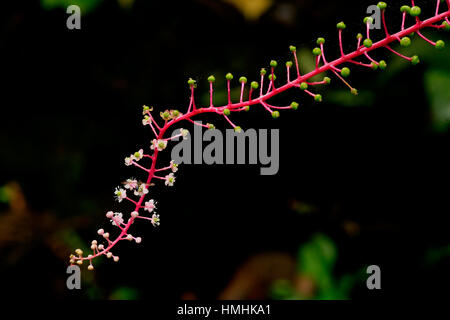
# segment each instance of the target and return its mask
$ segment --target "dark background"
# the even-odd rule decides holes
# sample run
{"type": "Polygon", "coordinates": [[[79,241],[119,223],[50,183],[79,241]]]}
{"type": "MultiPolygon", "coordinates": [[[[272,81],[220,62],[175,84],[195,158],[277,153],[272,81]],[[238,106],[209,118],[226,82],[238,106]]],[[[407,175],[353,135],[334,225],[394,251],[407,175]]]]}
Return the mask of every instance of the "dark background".
{"type": "MultiPolygon", "coordinates": [[[[364,30],[362,20],[370,1],[273,1],[257,16],[230,1],[103,1],[92,1],[83,11],[81,31],[66,29],[65,1],[5,1],[0,12],[0,180],[2,200],[0,219],[0,269],[2,291],[12,298],[148,299],[153,298],[356,298],[441,297],[450,283],[448,175],[449,130],[445,110],[450,109],[448,95],[450,50],[427,49],[416,36],[411,52],[419,52],[423,63],[413,68],[381,49],[373,57],[386,60],[389,66],[385,72],[365,70],[352,65],[351,84],[360,90],[360,95],[354,98],[335,77],[329,87],[320,89],[325,101],[319,104],[295,89],[274,100],[281,104],[295,100],[301,103],[298,111],[284,111],[276,121],[259,106],[247,113],[231,117],[243,128],[280,128],[280,170],[276,176],[259,176],[259,166],[181,165],[174,188],[158,187],[154,190],[162,225],[156,229],[148,223],[140,222],[132,233],[143,237],[141,245],[122,242],[114,252],[121,256],[119,264],[100,258],[94,273],[83,268],[83,290],[72,292],[65,289],[67,258],[75,248],[88,245],[100,227],[110,227],[104,212],[129,208],[112,200],[115,186],[130,176],[143,178],[138,170],[123,166],[123,157],[141,148],[147,148],[152,137],[149,128],[141,126],[141,105],[152,105],[158,113],[168,108],[186,109],[190,93],[186,81],[190,76],[198,81],[197,97],[200,102],[208,100],[207,75],[216,75],[218,97],[225,95],[224,74],[246,75],[250,81],[259,80],[259,70],[275,58],[281,66],[290,58],[288,46],[292,44],[309,52],[318,36],[326,37],[328,61],[338,53],[336,22],[346,20],[345,48],[348,52],[356,43],[353,35],[364,30]],[[302,249],[313,239],[322,239],[337,254],[328,274],[303,272],[302,249]],[[382,267],[382,290],[375,292],[365,288],[365,268],[373,263],[382,267]],[[336,284],[347,274],[354,278],[349,290],[331,289],[317,278],[327,276],[336,284]],[[275,290],[278,278],[287,278],[275,290]],[[234,286],[238,295],[225,290],[234,286]]],[[[391,1],[387,14],[391,30],[399,28],[399,1],[391,1]]],[[[434,11],[434,1],[420,1],[426,17],[434,11]]],[[[223,119],[205,117],[220,129],[227,128],[223,119]]],[[[447,36],[441,31],[433,31],[429,36],[434,40],[447,36]]],[[[284,79],[284,68],[279,69],[280,78],[284,79]]]]}

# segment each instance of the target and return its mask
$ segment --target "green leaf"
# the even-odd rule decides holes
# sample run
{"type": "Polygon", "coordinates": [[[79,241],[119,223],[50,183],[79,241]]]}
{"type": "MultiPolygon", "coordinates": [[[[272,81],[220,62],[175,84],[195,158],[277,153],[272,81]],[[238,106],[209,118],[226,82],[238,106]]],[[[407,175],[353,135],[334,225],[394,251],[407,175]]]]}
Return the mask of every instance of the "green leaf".
{"type": "Polygon", "coordinates": [[[111,300],[134,300],[138,299],[139,295],[138,291],[136,289],[129,287],[120,287],[115,290],[112,293],[109,298],[111,300]]]}
{"type": "Polygon", "coordinates": [[[95,9],[103,0],[41,0],[41,6],[46,10],[52,10],[56,8],[61,8],[65,10],[65,9],[71,5],[75,5],[79,6],[81,10],[81,14],[87,13],[95,9]]]}
{"type": "Polygon", "coordinates": [[[424,80],[426,93],[430,102],[432,128],[436,131],[440,132],[445,131],[449,128],[450,122],[450,92],[449,88],[450,84],[450,75],[446,70],[431,69],[426,71],[424,80]]]}

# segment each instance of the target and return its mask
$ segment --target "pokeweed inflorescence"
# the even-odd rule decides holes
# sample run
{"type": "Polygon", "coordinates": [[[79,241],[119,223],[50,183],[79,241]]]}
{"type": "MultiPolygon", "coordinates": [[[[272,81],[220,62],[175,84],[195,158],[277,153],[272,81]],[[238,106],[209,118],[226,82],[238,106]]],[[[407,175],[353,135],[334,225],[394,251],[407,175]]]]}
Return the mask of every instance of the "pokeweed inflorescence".
{"type": "Polygon", "coordinates": [[[188,130],[180,129],[179,134],[168,138],[164,137],[167,130],[174,125],[184,120],[209,129],[215,129],[213,124],[204,124],[194,121],[193,117],[203,113],[215,113],[223,116],[236,132],[240,132],[241,128],[233,123],[229,117],[232,112],[248,111],[250,106],[261,104],[275,119],[281,115],[278,110],[289,109],[296,109],[300,106],[296,101],[287,106],[275,106],[266,102],[271,98],[291,88],[299,88],[318,102],[322,102],[322,96],[311,91],[313,86],[330,84],[331,79],[325,76],[322,81],[311,82],[307,80],[317,75],[330,71],[348,87],[353,95],[359,93],[344,79],[350,76],[349,66],[339,67],[344,64],[356,65],[373,69],[384,69],[388,66],[384,60],[376,61],[368,53],[381,47],[386,49],[415,65],[420,62],[418,56],[407,57],[391,48],[389,44],[397,42],[405,48],[411,44],[410,36],[414,33],[437,49],[444,49],[445,43],[441,40],[434,42],[423,35],[420,30],[427,28],[450,30],[450,0],[436,0],[435,14],[427,19],[421,19],[421,8],[412,0],[411,6],[405,5],[400,8],[402,16],[401,30],[392,34],[388,30],[385,14],[387,4],[380,1],[377,6],[381,11],[384,36],[382,40],[375,42],[371,39],[370,32],[373,20],[370,16],[363,19],[366,29],[364,37],[360,32],[356,37],[356,47],[353,52],[345,53],[343,49],[343,35],[346,25],[342,22],[337,23],[340,51],[340,57],[328,63],[325,54],[325,38],[317,38],[317,47],[312,50],[315,60],[315,69],[308,73],[301,75],[296,47],[290,46],[294,61],[286,61],[286,82],[281,85],[274,71],[279,64],[274,60],[270,61],[270,70],[261,69],[259,82],[253,81],[248,85],[247,77],[240,77],[240,102],[231,102],[231,82],[234,77],[231,73],[226,74],[228,101],[226,105],[216,107],[213,102],[215,77],[208,76],[210,98],[208,107],[197,108],[194,94],[197,84],[195,80],[189,78],[190,99],[188,108],[184,114],[177,110],[168,110],[159,113],[164,123],[160,125],[152,113],[153,109],[147,106],[143,107],[143,125],[149,125],[155,137],[150,144],[151,155],[142,149],[125,158],[125,165],[137,167],[148,174],[145,183],[132,178],[128,179],[114,191],[117,202],[129,201],[136,207],[125,220],[122,213],[109,211],[105,215],[119,231],[119,235],[113,239],[106,230],[100,229],[96,232],[105,240],[103,244],[94,239],[91,244],[92,254],[85,255],[81,249],[77,249],[70,257],[70,264],[82,264],[86,259],[89,263],[88,270],[94,270],[92,259],[103,255],[117,262],[120,257],[113,255],[111,250],[119,241],[127,240],[139,243],[143,240],[129,233],[130,226],[138,219],[149,220],[155,227],[160,224],[159,215],[155,213],[156,203],[153,199],[145,200],[154,180],[162,180],[166,186],[172,186],[176,180],[174,174],[178,169],[178,165],[172,161],[164,167],[156,168],[158,154],[167,148],[168,143],[175,138],[187,138],[188,130]],[[405,26],[410,15],[415,23],[409,27],[405,26]],[[145,159],[151,162],[149,169],[141,164],[145,159]],[[440,6],[444,1],[447,7],[445,12],[440,6]],[[365,62],[355,61],[359,57],[365,58],[365,62]],[[290,74],[295,65],[294,76],[290,74]],[[265,89],[267,72],[268,84],[265,89]]]}

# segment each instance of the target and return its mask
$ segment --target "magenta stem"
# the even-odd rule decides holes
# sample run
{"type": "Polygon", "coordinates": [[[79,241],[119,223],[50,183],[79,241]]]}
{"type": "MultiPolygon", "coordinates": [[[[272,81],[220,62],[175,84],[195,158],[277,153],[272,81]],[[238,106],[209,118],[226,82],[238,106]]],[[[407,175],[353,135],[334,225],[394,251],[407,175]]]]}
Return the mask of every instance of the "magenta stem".
{"type": "MultiPolygon", "coordinates": [[[[391,49],[388,45],[398,39],[431,25],[444,19],[448,21],[447,17],[450,15],[450,0],[446,0],[448,8],[447,11],[420,22],[406,29],[402,28],[402,30],[393,35],[390,35],[379,41],[373,44],[370,48],[362,47],[347,55],[344,54],[342,44],[342,29],[339,30],[339,40],[341,52],[341,57],[330,62],[326,62],[321,66],[306,74],[301,76],[299,72],[297,60],[295,56],[298,77],[294,80],[282,86],[269,91],[264,96],[262,93],[263,75],[261,78],[261,90],[260,96],[245,102],[241,102],[232,104],[230,97],[230,84],[227,80],[228,94],[228,105],[223,106],[216,108],[196,108],[194,100],[194,86],[191,86],[191,95],[189,107],[187,113],[171,121],[166,121],[163,127],[159,128],[155,122],[155,125],[160,129],[156,139],[164,139],[164,135],[171,126],[181,121],[186,120],[193,122],[192,117],[204,113],[214,112],[218,113],[227,108],[231,111],[241,110],[243,107],[258,104],[262,104],[266,109],[270,110],[265,101],[282,92],[294,87],[298,87],[301,82],[305,82],[312,77],[330,70],[334,72],[338,70],[337,66],[350,61],[362,55],[368,56],[368,52],[375,50],[381,47],[386,47],[396,54],[408,60],[412,59],[401,55],[391,49]]],[[[108,242],[108,246],[102,250],[97,250],[90,258],[84,257],[74,257],[74,259],[91,260],[110,251],[118,242],[126,237],[128,230],[136,218],[131,217],[130,217],[118,237],[113,241],[106,239],[108,242]]],[[[149,170],[134,162],[132,163],[149,173],[145,184],[149,186],[153,178],[166,179],[155,175],[156,169],[156,165],[159,152],[156,148],[152,157],[153,161],[149,170]]],[[[143,194],[136,203],[135,212],[140,209],[145,198],[145,194],[143,194]]],[[[225,114],[225,118],[233,127],[236,127],[225,114]]],[[[306,93],[314,97],[317,96],[305,89],[306,93]]],[[[137,218],[150,220],[150,218],[141,216],[137,216],[137,218]]]]}

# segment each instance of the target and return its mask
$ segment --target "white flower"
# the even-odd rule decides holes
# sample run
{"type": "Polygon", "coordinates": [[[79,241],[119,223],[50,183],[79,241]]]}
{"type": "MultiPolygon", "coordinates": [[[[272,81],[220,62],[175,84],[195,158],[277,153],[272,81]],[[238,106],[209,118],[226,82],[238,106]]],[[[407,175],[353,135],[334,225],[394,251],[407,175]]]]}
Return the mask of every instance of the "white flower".
{"type": "Polygon", "coordinates": [[[111,220],[112,225],[117,226],[121,225],[124,221],[123,218],[123,214],[119,212],[115,212],[117,213],[114,213],[114,215],[111,220]]]}
{"type": "Polygon", "coordinates": [[[128,157],[126,157],[125,160],[125,164],[126,166],[130,166],[132,163],[134,157],[132,156],[128,157]]]}
{"type": "Polygon", "coordinates": [[[140,151],[135,152],[133,156],[136,161],[138,161],[142,159],[143,155],[143,149],[138,150],[140,151]]]}
{"type": "Polygon", "coordinates": [[[150,200],[146,202],[145,203],[144,211],[145,210],[149,211],[147,212],[152,212],[155,208],[154,200],[152,199],[150,200]]]}
{"type": "Polygon", "coordinates": [[[151,220],[151,222],[155,227],[160,225],[160,222],[159,215],[155,214],[153,214],[151,220]]]}
{"type": "Polygon", "coordinates": [[[181,128],[180,131],[182,135],[184,140],[187,140],[189,133],[189,131],[185,129],[181,128]]]}
{"type": "Polygon", "coordinates": [[[169,186],[173,186],[174,182],[175,182],[175,178],[173,174],[174,173],[171,173],[165,177],[165,185],[169,186]]]}
{"type": "Polygon", "coordinates": [[[125,183],[124,184],[125,189],[133,190],[137,188],[138,187],[138,183],[137,180],[136,180],[132,178],[133,179],[127,179],[125,183]]]}
{"type": "Polygon", "coordinates": [[[178,170],[178,164],[176,164],[172,159],[170,162],[170,167],[173,173],[177,172],[178,170]]]}
{"type": "Polygon", "coordinates": [[[151,149],[154,150],[155,148],[159,151],[161,151],[165,149],[167,145],[167,141],[166,140],[158,139],[160,140],[153,139],[152,142],[151,149]]]}
{"type": "Polygon", "coordinates": [[[111,219],[113,217],[114,213],[113,211],[109,211],[106,213],[106,217],[111,219]]]}
{"type": "Polygon", "coordinates": [[[138,188],[134,191],[134,194],[137,196],[142,196],[148,193],[148,190],[146,184],[142,183],[141,183],[138,188]]]}
{"type": "Polygon", "coordinates": [[[117,187],[114,193],[115,193],[116,199],[119,203],[120,202],[127,197],[126,192],[126,190],[121,188],[119,188],[117,187]]]}
{"type": "Polygon", "coordinates": [[[151,118],[147,115],[146,114],[142,120],[142,124],[145,126],[146,125],[150,125],[151,123],[151,118]]]}

